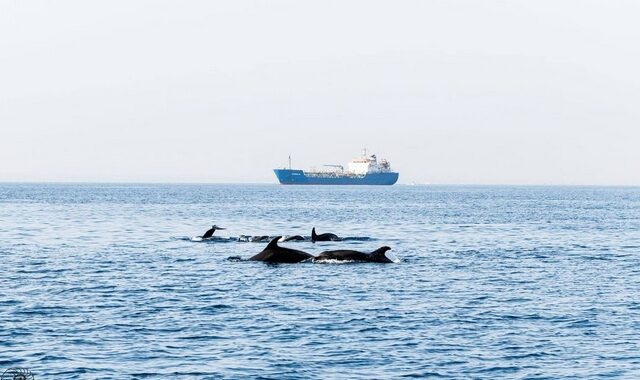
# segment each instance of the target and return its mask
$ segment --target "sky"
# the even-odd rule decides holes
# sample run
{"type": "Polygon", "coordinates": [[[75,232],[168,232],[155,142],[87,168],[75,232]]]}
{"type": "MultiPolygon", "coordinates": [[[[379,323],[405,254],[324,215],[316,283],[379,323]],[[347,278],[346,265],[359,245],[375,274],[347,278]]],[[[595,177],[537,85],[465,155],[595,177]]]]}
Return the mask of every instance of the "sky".
{"type": "Polygon", "coordinates": [[[400,183],[446,184],[640,185],[640,1],[539,0],[535,1],[403,1],[243,1],[136,1],[37,1],[6,0],[0,2],[0,181],[276,183],[272,168],[283,167],[291,154],[294,168],[346,163],[365,149],[387,159],[400,174],[400,183]]]}

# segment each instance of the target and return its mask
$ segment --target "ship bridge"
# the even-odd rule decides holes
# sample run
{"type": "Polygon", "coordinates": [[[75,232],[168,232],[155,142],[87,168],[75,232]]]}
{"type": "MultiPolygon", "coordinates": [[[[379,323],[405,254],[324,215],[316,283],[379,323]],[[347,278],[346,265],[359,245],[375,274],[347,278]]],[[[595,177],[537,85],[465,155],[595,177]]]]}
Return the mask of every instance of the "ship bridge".
{"type": "Polygon", "coordinates": [[[384,159],[378,161],[376,155],[367,156],[366,149],[363,152],[363,156],[353,159],[348,165],[348,171],[354,174],[360,174],[362,175],[370,173],[383,173],[391,171],[390,165],[388,161],[384,159]]]}

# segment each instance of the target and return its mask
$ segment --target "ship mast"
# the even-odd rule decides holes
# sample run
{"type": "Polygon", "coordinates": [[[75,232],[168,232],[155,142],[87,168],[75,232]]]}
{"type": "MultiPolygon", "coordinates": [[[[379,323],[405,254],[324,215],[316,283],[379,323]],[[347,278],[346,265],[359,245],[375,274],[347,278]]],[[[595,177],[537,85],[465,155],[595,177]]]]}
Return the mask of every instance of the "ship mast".
{"type": "Polygon", "coordinates": [[[289,166],[289,170],[291,170],[291,155],[289,155],[288,160],[289,166]]]}

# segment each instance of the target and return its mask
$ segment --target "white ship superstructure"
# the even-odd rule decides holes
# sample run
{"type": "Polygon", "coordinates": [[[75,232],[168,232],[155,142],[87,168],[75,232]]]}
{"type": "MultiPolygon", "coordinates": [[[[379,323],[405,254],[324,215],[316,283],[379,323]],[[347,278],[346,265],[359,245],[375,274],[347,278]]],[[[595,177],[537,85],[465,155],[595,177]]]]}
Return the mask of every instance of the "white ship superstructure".
{"type": "Polygon", "coordinates": [[[353,174],[360,175],[364,175],[370,173],[382,173],[391,172],[390,163],[385,159],[381,159],[379,162],[375,154],[370,156],[367,155],[366,148],[363,152],[363,156],[353,159],[348,165],[348,171],[353,174]]]}

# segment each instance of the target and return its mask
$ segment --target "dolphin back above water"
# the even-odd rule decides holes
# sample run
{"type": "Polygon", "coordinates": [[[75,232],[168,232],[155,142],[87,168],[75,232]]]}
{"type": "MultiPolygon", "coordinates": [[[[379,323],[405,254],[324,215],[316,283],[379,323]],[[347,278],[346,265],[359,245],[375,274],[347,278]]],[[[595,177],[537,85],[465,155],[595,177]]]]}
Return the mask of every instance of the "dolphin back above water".
{"type": "Polygon", "coordinates": [[[299,241],[304,241],[306,240],[303,236],[299,235],[290,235],[288,236],[283,236],[280,240],[280,242],[299,241]]]}
{"type": "Polygon", "coordinates": [[[249,259],[251,261],[261,261],[271,263],[296,263],[315,257],[303,251],[278,246],[278,241],[282,236],[277,236],[271,240],[264,250],[249,259]]]}
{"type": "Polygon", "coordinates": [[[241,235],[235,239],[236,241],[241,242],[260,242],[267,241],[271,238],[270,237],[266,235],[255,236],[247,235],[241,235]]]}
{"type": "Polygon", "coordinates": [[[313,260],[318,262],[331,260],[342,261],[355,261],[366,262],[389,263],[393,263],[399,261],[393,253],[387,251],[392,249],[386,245],[370,253],[363,252],[352,250],[336,250],[323,252],[313,260]]]}
{"type": "Polygon", "coordinates": [[[315,230],[315,227],[313,227],[312,230],[311,238],[312,242],[321,241],[337,241],[341,240],[338,236],[332,233],[326,233],[320,234],[318,235],[315,230]]]}

